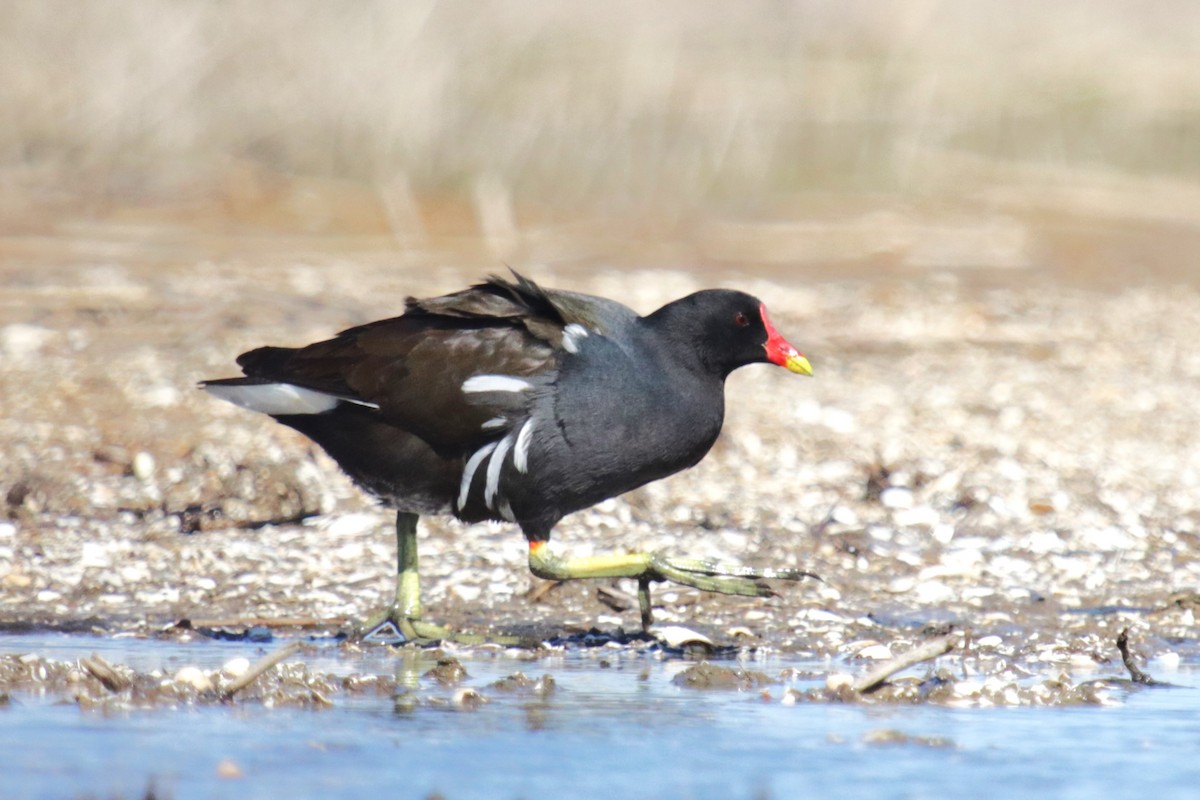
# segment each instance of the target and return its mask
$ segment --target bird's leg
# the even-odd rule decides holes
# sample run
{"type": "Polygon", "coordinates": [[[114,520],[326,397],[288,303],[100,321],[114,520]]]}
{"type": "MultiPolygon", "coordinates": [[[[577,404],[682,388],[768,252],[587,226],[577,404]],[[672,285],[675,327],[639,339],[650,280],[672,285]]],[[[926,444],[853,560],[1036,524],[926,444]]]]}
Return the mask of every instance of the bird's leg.
{"type": "Polygon", "coordinates": [[[422,619],[418,564],[417,531],[418,514],[398,511],[396,521],[397,561],[397,578],[393,603],[386,609],[355,628],[353,638],[361,641],[389,628],[393,629],[408,642],[451,641],[460,644],[475,644],[492,643],[510,646],[528,646],[532,643],[525,637],[501,635],[491,636],[459,633],[448,628],[422,619]]]}
{"type": "Polygon", "coordinates": [[[397,557],[397,577],[394,604],[396,611],[409,619],[420,619],[421,613],[420,584],[418,566],[417,529],[417,515],[398,511],[396,523],[397,557]]]}
{"type": "Polygon", "coordinates": [[[670,557],[654,553],[613,554],[572,558],[555,551],[547,540],[530,540],[529,567],[537,577],[554,580],[593,578],[630,577],[639,579],[639,602],[644,627],[649,625],[650,616],[649,582],[667,580],[707,591],[740,596],[768,597],[776,594],[762,579],[799,580],[808,577],[820,579],[812,573],[792,568],[756,568],[735,564],[698,559],[670,557]]]}
{"type": "Polygon", "coordinates": [[[366,639],[390,626],[407,641],[422,640],[459,640],[461,636],[441,626],[421,620],[420,584],[418,566],[417,531],[418,514],[397,511],[396,524],[397,558],[397,574],[394,600],[389,608],[360,625],[356,631],[356,639],[366,639]]]}
{"type": "Polygon", "coordinates": [[[644,575],[638,578],[638,594],[639,608],[643,632],[647,632],[653,622],[652,602],[650,592],[650,586],[651,580],[648,576],[644,575]]]}

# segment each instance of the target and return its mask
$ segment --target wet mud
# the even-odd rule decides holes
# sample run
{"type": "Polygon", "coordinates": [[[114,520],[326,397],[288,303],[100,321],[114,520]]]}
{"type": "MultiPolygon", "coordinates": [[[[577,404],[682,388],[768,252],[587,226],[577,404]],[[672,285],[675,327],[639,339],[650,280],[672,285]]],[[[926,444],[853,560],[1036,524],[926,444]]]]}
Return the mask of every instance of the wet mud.
{"type": "MultiPolygon", "coordinates": [[[[978,274],[961,270],[879,271],[871,278],[779,271],[600,269],[535,264],[520,266],[541,282],[619,298],[642,312],[703,286],[738,286],[764,298],[777,325],[813,360],[814,380],[748,367],[728,381],[726,430],[708,457],[694,469],[565,519],[554,535],[575,553],[647,550],[806,569],[821,579],[775,585],[777,597],[748,599],[711,595],[668,584],[654,585],[656,632],[643,636],[630,581],[546,583],[529,575],[523,538],[512,526],[422,519],[419,544],[426,615],[457,630],[499,639],[518,635],[540,653],[563,647],[659,648],[670,656],[727,660],[749,652],[828,661],[831,687],[773,696],[814,700],[932,637],[954,635],[956,646],[929,667],[956,675],[873,693],[874,700],[1057,704],[1098,674],[1127,674],[1115,642],[1128,629],[1134,659],[1192,660],[1197,656],[1196,591],[1200,584],[1199,360],[1192,345],[1200,323],[1200,296],[1185,276],[1086,289],[1047,268],[978,274]]],[[[313,444],[265,418],[216,402],[195,389],[197,380],[233,373],[233,356],[255,344],[305,342],[399,310],[403,296],[449,291],[495,268],[485,259],[449,260],[443,250],[397,269],[386,256],[325,251],[298,258],[225,259],[0,265],[0,446],[0,631],[56,630],[117,635],[247,639],[270,647],[297,637],[337,637],[387,602],[394,568],[390,513],[362,495],[313,444]]]]}

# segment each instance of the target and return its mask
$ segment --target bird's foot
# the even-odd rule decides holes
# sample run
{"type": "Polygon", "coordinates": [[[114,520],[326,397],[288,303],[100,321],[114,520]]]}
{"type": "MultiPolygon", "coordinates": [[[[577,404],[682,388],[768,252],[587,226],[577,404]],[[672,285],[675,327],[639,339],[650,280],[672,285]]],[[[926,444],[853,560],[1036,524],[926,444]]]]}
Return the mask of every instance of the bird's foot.
{"type": "Polygon", "coordinates": [[[643,630],[648,631],[652,623],[652,604],[649,588],[651,581],[667,580],[705,591],[738,596],[757,597],[770,597],[778,595],[773,588],[763,581],[767,579],[790,580],[794,581],[806,578],[822,579],[813,573],[793,568],[757,568],[723,562],[649,554],[647,569],[638,579],[638,596],[643,630]]]}
{"type": "Polygon", "coordinates": [[[381,612],[354,626],[350,635],[351,639],[359,642],[414,643],[422,644],[443,641],[458,641],[461,635],[448,628],[422,619],[409,613],[400,604],[394,604],[381,612]]]}
{"type": "Polygon", "coordinates": [[[808,577],[820,580],[819,576],[803,570],[792,568],[760,568],[715,561],[650,554],[646,572],[650,580],[668,580],[702,590],[731,595],[755,597],[771,597],[777,594],[764,580],[771,579],[796,581],[808,577]]]}
{"type": "Polygon", "coordinates": [[[533,542],[530,547],[529,564],[532,572],[542,578],[553,580],[565,580],[587,578],[628,577],[651,581],[668,580],[702,590],[733,595],[760,597],[774,596],[775,592],[761,581],[767,579],[796,580],[819,577],[812,573],[794,568],[759,568],[710,560],[676,557],[653,553],[613,554],[571,558],[557,551],[549,542],[533,542]]]}
{"type": "Polygon", "coordinates": [[[648,628],[652,619],[649,586],[651,582],[667,580],[706,591],[739,596],[758,597],[772,597],[777,593],[763,581],[768,579],[795,580],[806,578],[821,579],[816,574],[793,568],[758,568],[700,559],[674,557],[653,553],[614,554],[572,558],[564,556],[545,541],[531,543],[529,561],[531,571],[540,577],[555,580],[619,577],[637,578],[639,585],[639,602],[644,629],[648,628]]]}
{"type": "Polygon", "coordinates": [[[361,643],[404,644],[428,645],[439,643],[452,643],[462,645],[480,645],[487,644],[508,647],[535,648],[540,645],[540,639],[535,637],[505,634],[494,634],[488,635],[464,633],[445,626],[422,619],[406,612],[402,605],[393,605],[383,611],[354,626],[350,634],[350,640],[361,643]]]}

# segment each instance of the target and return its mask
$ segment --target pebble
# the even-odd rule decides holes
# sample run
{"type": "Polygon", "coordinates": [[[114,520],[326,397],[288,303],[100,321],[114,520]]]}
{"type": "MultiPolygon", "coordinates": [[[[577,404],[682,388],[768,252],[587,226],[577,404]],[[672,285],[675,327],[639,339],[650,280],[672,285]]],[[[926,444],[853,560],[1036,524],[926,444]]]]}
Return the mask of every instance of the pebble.
{"type": "Polygon", "coordinates": [[[820,422],[833,433],[844,435],[851,434],[856,430],[857,426],[854,416],[850,413],[842,409],[831,407],[827,407],[822,410],[820,422]]]}
{"type": "Polygon", "coordinates": [[[325,517],[319,517],[311,523],[324,530],[327,535],[333,537],[355,537],[382,529],[386,524],[381,515],[372,513],[350,513],[325,517]]]}
{"type": "Polygon", "coordinates": [[[714,645],[713,641],[705,635],[682,626],[672,625],[665,626],[653,626],[649,632],[657,638],[672,647],[678,648],[690,644],[702,644],[710,646],[714,645]]]}
{"type": "Polygon", "coordinates": [[[900,487],[888,487],[881,492],[879,498],[880,502],[884,507],[895,510],[911,509],[915,503],[912,491],[906,488],[900,487]]]}
{"type": "Polygon", "coordinates": [[[23,323],[12,323],[0,329],[0,350],[6,358],[16,361],[25,361],[40,355],[45,347],[56,334],[53,330],[40,326],[23,323]]]}
{"type": "Polygon", "coordinates": [[[854,684],[854,677],[848,673],[835,672],[827,676],[825,683],[826,689],[835,692],[852,687],[854,684]]]}
{"type": "Polygon", "coordinates": [[[957,529],[954,525],[946,523],[939,523],[932,526],[931,532],[932,538],[940,544],[947,545],[953,540],[957,529]]]}
{"type": "Polygon", "coordinates": [[[473,602],[479,598],[482,593],[482,589],[477,586],[458,584],[451,586],[450,591],[463,601],[468,603],[473,602]]]}
{"type": "Polygon", "coordinates": [[[892,658],[893,654],[891,649],[888,645],[882,644],[875,644],[862,648],[856,655],[861,658],[872,660],[888,660],[892,658]]]}
{"type": "Polygon", "coordinates": [[[904,527],[933,527],[940,522],[941,516],[938,511],[928,506],[916,506],[909,508],[901,508],[893,515],[893,521],[898,525],[904,527]]]}
{"type": "Polygon", "coordinates": [[[1068,663],[1070,667],[1076,670],[1089,671],[1093,671],[1097,669],[1098,665],[1096,661],[1092,656],[1085,653],[1072,653],[1068,659],[1068,663]]]}
{"type": "Polygon", "coordinates": [[[793,618],[796,623],[804,621],[811,622],[840,623],[844,623],[846,618],[842,615],[822,609],[816,608],[809,608],[800,610],[793,618]]]}
{"type": "Polygon", "coordinates": [[[1181,661],[1180,653],[1169,651],[1159,655],[1154,659],[1155,667],[1164,671],[1174,672],[1178,671],[1181,661]]]}
{"type": "Polygon", "coordinates": [[[944,582],[937,580],[927,580],[917,584],[913,591],[916,602],[925,605],[940,605],[956,599],[957,594],[955,590],[944,582]]]}
{"type": "Polygon", "coordinates": [[[461,709],[468,710],[475,710],[488,702],[487,698],[474,689],[464,687],[456,690],[453,696],[452,701],[453,705],[461,709]]]}
{"type": "Polygon", "coordinates": [[[249,659],[242,657],[236,657],[226,662],[222,667],[220,672],[229,677],[240,677],[248,671],[251,665],[249,659]]]}
{"type": "Polygon", "coordinates": [[[198,668],[194,666],[185,666],[176,672],[174,676],[174,682],[190,686],[198,691],[205,691],[211,689],[213,685],[211,680],[208,675],[198,668]]]}
{"type": "Polygon", "coordinates": [[[859,524],[859,516],[853,509],[840,505],[829,511],[829,519],[833,522],[847,527],[854,526],[859,524]]]}
{"type": "Polygon", "coordinates": [[[828,583],[820,583],[814,589],[810,589],[814,594],[816,599],[830,603],[835,603],[841,600],[843,596],[842,592],[835,587],[828,583]]]}
{"type": "Polygon", "coordinates": [[[133,475],[140,480],[144,482],[149,482],[154,476],[156,465],[154,457],[150,453],[143,451],[139,451],[133,456],[131,464],[131,470],[133,475]]]}
{"type": "Polygon", "coordinates": [[[167,385],[158,385],[145,390],[139,395],[138,400],[143,405],[153,408],[167,408],[177,405],[181,400],[181,393],[177,388],[167,385]]]}
{"type": "Polygon", "coordinates": [[[103,544],[96,542],[89,541],[82,544],[78,564],[83,567],[98,568],[111,566],[107,548],[103,544]]]}

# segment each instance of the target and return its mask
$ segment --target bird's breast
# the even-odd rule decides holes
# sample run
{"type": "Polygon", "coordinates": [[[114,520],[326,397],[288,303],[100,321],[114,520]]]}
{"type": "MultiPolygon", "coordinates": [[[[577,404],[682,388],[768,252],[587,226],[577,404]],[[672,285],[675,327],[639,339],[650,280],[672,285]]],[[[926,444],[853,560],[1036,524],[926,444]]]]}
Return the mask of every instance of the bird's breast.
{"type": "Polygon", "coordinates": [[[580,364],[574,371],[569,360],[564,366],[559,381],[544,407],[537,410],[538,424],[545,435],[534,439],[528,456],[530,482],[548,501],[576,510],[693,466],[707,453],[720,433],[723,419],[723,391],[720,381],[704,380],[644,358],[635,362],[642,366],[634,369],[628,359],[611,357],[580,364]]]}

